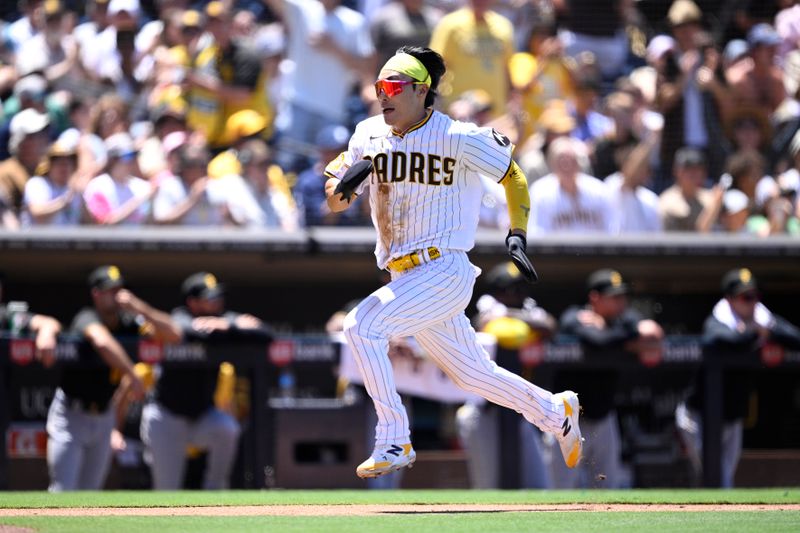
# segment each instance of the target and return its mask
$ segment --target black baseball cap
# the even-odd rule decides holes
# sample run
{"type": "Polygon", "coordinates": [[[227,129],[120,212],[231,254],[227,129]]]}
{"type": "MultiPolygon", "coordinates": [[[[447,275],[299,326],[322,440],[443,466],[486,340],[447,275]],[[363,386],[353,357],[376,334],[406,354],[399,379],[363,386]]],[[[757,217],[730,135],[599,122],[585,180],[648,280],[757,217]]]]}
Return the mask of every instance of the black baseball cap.
{"type": "Polygon", "coordinates": [[[587,278],[587,287],[588,291],[596,291],[603,295],[612,295],[627,294],[630,289],[629,285],[625,283],[621,275],[618,271],[611,269],[602,269],[594,272],[587,278]]]}
{"type": "Polygon", "coordinates": [[[509,261],[508,262],[504,262],[492,268],[487,275],[487,283],[494,288],[504,289],[516,284],[525,282],[523,275],[513,262],[509,261]]]}
{"type": "Polygon", "coordinates": [[[198,272],[185,279],[182,285],[182,290],[184,297],[191,297],[208,299],[218,297],[224,295],[224,287],[220,284],[215,276],[208,272],[198,272]]]}
{"type": "Polygon", "coordinates": [[[728,271],[722,278],[721,287],[724,294],[728,296],[735,296],[750,290],[757,290],[757,283],[750,270],[746,268],[739,268],[728,271]]]}
{"type": "Polygon", "coordinates": [[[103,265],[93,270],[88,277],[88,283],[91,288],[96,288],[104,290],[121,287],[125,286],[125,282],[118,267],[113,265],[103,265]]]}

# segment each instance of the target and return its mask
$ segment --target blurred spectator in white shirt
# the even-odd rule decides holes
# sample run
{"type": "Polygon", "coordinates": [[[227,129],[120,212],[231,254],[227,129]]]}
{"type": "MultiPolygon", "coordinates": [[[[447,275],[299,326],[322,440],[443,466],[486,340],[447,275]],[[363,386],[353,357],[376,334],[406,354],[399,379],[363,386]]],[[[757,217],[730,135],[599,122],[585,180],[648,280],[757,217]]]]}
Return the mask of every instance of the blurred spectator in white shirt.
{"type": "Polygon", "coordinates": [[[612,207],[607,186],[596,178],[580,172],[579,161],[585,147],[579,140],[564,137],[555,139],[550,145],[548,151],[548,163],[552,173],[534,182],[530,189],[531,211],[528,233],[533,234],[560,232],[589,232],[612,233],[612,207]]]}
{"type": "Polygon", "coordinates": [[[80,224],[85,216],[81,194],[86,184],[77,174],[77,146],[62,141],[52,144],[42,162],[37,169],[37,175],[27,181],[24,192],[22,220],[24,226],[48,225],[53,226],[74,226],[80,224]]]}
{"type": "Polygon", "coordinates": [[[249,227],[257,227],[278,228],[287,231],[295,231],[298,227],[298,212],[294,204],[288,201],[290,197],[272,189],[267,172],[272,163],[270,151],[265,142],[259,139],[253,139],[246,142],[238,152],[238,159],[241,166],[241,175],[222,178],[232,180],[228,186],[231,214],[236,223],[249,227]]]}
{"type": "Polygon", "coordinates": [[[104,225],[114,225],[137,226],[147,223],[150,213],[150,202],[157,189],[148,182],[134,175],[136,154],[132,140],[127,133],[117,133],[104,140],[107,153],[106,173],[97,176],[89,182],[83,195],[88,210],[94,222],[104,225]]]}
{"type": "Polygon", "coordinates": [[[229,214],[227,198],[228,194],[226,183],[227,178],[209,179],[207,175],[207,168],[210,157],[207,150],[201,146],[190,144],[184,144],[171,153],[176,154],[174,174],[162,177],[159,181],[158,192],[154,199],[154,222],[161,224],[170,224],[188,226],[223,226],[229,219],[229,214]]]}

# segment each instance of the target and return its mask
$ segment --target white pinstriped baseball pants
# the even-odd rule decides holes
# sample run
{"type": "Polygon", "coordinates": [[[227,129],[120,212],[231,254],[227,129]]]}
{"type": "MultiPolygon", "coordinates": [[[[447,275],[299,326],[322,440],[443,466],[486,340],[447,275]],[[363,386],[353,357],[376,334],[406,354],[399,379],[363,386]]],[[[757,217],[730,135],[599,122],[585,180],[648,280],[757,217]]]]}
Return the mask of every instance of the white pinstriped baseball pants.
{"type": "Polygon", "coordinates": [[[347,315],[344,325],[344,333],[353,353],[367,391],[374,403],[378,418],[376,429],[376,445],[411,442],[408,418],[394,384],[392,367],[388,357],[389,338],[414,336],[433,361],[460,387],[480,395],[492,402],[516,411],[545,432],[558,433],[564,418],[564,405],[554,401],[551,393],[496,365],[480,345],[464,310],[470,301],[475,279],[475,268],[464,251],[445,251],[440,258],[402,273],[393,273],[391,282],[372,293],[347,315]]]}

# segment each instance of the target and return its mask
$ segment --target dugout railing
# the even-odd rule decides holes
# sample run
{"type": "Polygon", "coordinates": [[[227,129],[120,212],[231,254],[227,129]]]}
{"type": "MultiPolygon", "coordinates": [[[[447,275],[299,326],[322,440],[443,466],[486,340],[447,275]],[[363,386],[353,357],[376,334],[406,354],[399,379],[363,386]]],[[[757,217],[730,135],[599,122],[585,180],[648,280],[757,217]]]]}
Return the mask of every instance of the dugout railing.
{"type": "MultiPolygon", "coordinates": [[[[666,339],[663,358],[655,364],[648,362],[646,366],[630,353],[592,353],[589,357],[574,339],[558,338],[555,342],[513,350],[498,350],[497,359],[500,364],[546,387],[553,383],[559,372],[572,369],[616,370],[620,377],[617,393],[619,402],[640,411],[644,419],[669,417],[676,399],[684,395],[699,374],[705,384],[704,423],[704,486],[715,487],[720,485],[722,386],[724,373],[731,369],[747,369],[754,374],[796,373],[800,367],[800,353],[771,348],[750,354],[715,354],[704,351],[699,338],[694,336],[671,336],[666,339]]],[[[123,339],[122,343],[133,360],[151,363],[167,362],[179,365],[217,365],[225,360],[232,363],[244,385],[238,392],[245,400],[238,478],[241,488],[261,488],[274,486],[276,465],[275,435],[280,435],[280,428],[274,427],[276,409],[315,398],[334,398],[337,393],[337,370],[341,346],[324,335],[293,335],[278,338],[270,344],[249,342],[197,343],[164,346],[145,340],[123,339]],[[286,399],[287,391],[282,389],[287,371],[292,372],[292,398],[286,399]]],[[[30,338],[0,334],[0,429],[5,438],[0,457],[0,489],[9,487],[9,458],[42,456],[44,422],[47,406],[57,383],[57,367],[65,365],[102,365],[84,342],[65,334],[59,338],[56,369],[45,369],[34,360],[34,345],[30,338]]],[[[520,415],[503,409],[500,420],[501,488],[516,488],[520,486],[518,466],[520,449],[516,429],[520,415]]],[[[799,414],[783,413],[797,419],[799,414]]]]}

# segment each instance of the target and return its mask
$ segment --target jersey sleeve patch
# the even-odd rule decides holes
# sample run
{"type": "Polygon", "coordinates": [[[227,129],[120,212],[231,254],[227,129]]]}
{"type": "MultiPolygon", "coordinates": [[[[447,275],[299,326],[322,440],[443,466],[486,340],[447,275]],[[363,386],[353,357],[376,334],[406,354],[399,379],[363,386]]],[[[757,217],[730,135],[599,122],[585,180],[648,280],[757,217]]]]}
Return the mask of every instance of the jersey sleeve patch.
{"type": "Polygon", "coordinates": [[[491,132],[494,139],[500,146],[505,147],[509,146],[511,144],[509,138],[503,134],[497,131],[496,129],[492,128],[491,132]]]}

